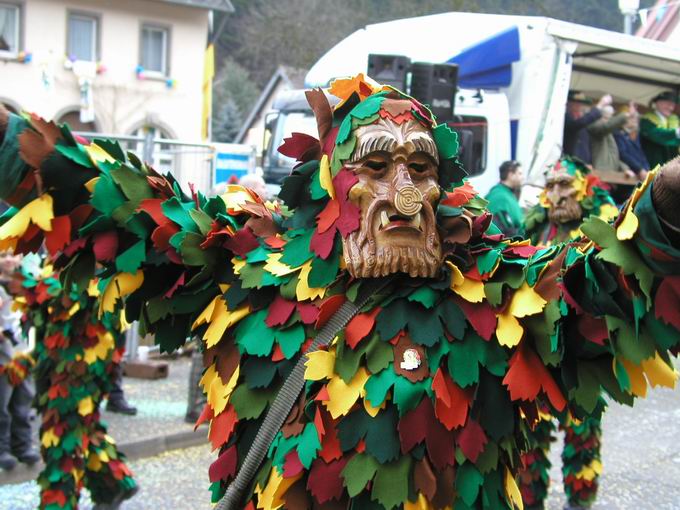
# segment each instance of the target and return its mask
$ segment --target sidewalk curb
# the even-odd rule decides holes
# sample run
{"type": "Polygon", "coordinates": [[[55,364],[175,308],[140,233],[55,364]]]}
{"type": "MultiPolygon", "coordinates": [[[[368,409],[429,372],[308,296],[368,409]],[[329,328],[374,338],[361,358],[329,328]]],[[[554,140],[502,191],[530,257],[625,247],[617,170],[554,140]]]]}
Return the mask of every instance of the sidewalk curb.
{"type": "MultiPolygon", "coordinates": [[[[208,444],[205,428],[201,427],[197,431],[189,430],[156,437],[152,437],[126,443],[118,443],[119,450],[125,454],[127,460],[135,460],[155,456],[168,451],[187,448],[204,444],[208,444]]],[[[44,463],[40,462],[33,466],[19,465],[11,471],[0,471],[0,486],[28,482],[37,479],[40,472],[44,467],[44,463]]]]}

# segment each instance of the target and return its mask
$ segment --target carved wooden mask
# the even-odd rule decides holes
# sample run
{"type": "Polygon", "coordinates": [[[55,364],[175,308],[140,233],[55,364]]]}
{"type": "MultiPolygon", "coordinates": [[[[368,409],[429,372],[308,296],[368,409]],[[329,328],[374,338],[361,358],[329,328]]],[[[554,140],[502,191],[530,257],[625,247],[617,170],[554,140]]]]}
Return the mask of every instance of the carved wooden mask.
{"type": "MultiPolygon", "coordinates": [[[[440,195],[438,180],[439,157],[431,131],[413,118],[398,123],[388,118],[381,118],[373,124],[362,126],[356,129],[357,142],[353,155],[344,166],[354,171],[359,180],[349,191],[349,200],[361,209],[361,227],[343,239],[344,258],[349,272],[355,277],[378,277],[400,272],[416,277],[434,277],[442,264],[441,244],[436,227],[435,205],[440,195]]],[[[384,106],[398,108],[409,101],[387,99],[384,106]]]]}
{"type": "Polygon", "coordinates": [[[582,215],[582,209],[578,199],[579,191],[575,177],[563,169],[548,173],[546,177],[546,182],[545,189],[543,193],[544,201],[548,207],[548,216],[550,221],[554,223],[566,223],[571,221],[580,220],[582,215]]]}

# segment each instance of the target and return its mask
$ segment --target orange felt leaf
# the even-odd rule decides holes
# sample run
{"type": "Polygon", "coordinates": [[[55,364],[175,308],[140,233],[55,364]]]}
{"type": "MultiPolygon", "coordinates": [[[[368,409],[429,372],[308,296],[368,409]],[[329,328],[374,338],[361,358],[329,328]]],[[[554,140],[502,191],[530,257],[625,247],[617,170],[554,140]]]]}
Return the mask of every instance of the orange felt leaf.
{"type": "Polygon", "coordinates": [[[345,341],[353,350],[359,342],[368,335],[373,328],[377,314],[380,312],[381,308],[376,306],[371,312],[358,314],[347,324],[345,331],[345,341]]]}
{"type": "Polygon", "coordinates": [[[337,200],[330,200],[327,204],[325,208],[317,215],[317,229],[319,233],[323,233],[327,231],[336,221],[340,214],[340,202],[337,200]]]}
{"type": "Polygon", "coordinates": [[[461,388],[440,368],[433,379],[432,388],[436,396],[435,413],[438,420],[449,430],[462,426],[465,422],[467,418],[468,412],[472,399],[472,389],[465,390],[461,388]]]}
{"type": "Polygon", "coordinates": [[[48,252],[53,255],[65,246],[67,245],[70,239],[71,221],[69,216],[59,216],[52,219],[52,230],[45,233],[45,241],[48,252]]]}
{"type": "Polygon", "coordinates": [[[446,193],[446,197],[440,202],[444,205],[455,207],[460,207],[468,202],[478,194],[469,182],[466,181],[462,186],[458,186],[451,192],[446,193]]]}
{"type": "Polygon", "coordinates": [[[346,296],[339,294],[327,298],[319,307],[319,313],[316,321],[315,328],[317,330],[323,326],[343,304],[346,296]]]}
{"type": "Polygon", "coordinates": [[[534,401],[541,390],[545,393],[553,406],[558,410],[563,410],[566,405],[566,401],[562,393],[549,372],[541,360],[526,344],[522,344],[515,352],[509,362],[509,368],[503,380],[503,384],[507,386],[512,400],[520,400],[534,401]]]}
{"type": "Polygon", "coordinates": [[[224,411],[217,416],[211,421],[209,433],[209,440],[210,440],[214,450],[219,448],[228,441],[233,431],[238,420],[234,407],[230,404],[228,404],[224,411]]]}

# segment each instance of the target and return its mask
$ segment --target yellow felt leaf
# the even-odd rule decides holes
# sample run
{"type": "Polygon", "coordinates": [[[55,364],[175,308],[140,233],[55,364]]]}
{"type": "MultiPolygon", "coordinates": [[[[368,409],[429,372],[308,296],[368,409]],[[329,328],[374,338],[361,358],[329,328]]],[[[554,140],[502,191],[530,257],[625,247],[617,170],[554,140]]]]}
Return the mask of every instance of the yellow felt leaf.
{"type": "Polygon", "coordinates": [[[602,466],[601,462],[597,460],[593,460],[590,465],[584,466],[582,468],[575,476],[577,479],[591,481],[601,474],[602,470],[602,466]]]}
{"type": "Polygon", "coordinates": [[[110,332],[105,332],[101,334],[98,334],[98,341],[94,346],[84,349],[84,361],[88,364],[96,363],[97,359],[106,360],[109,356],[110,352],[115,348],[115,341],[110,332]]]}
{"type": "Polygon", "coordinates": [[[100,177],[94,177],[85,183],[85,188],[91,193],[93,193],[95,187],[100,177]]]}
{"type": "Polygon", "coordinates": [[[0,227],[0,239],[3,240],[10,238],[18,238],[24,235],[31,222],[35,224],[43,231],[51,231],[52,227],[51,223],[54,217],[53,210],[53,202],[52,197],[48,194],[44,194],[27,204],[22,208],[8,221],[0,227]]]}
{"type": "Polygon", "coordinates": [[[336,358],[334,349],[329,351],[319,350],[307,354],[307,361],[304,363],[306,368],[304,378],[307,380],[316,381],[324,379],[330,379],[334,376],[335,356],[336,358]]]}
{"type": "Polygon", "coordinates": [[[507,497],[514,506],[520,510],[523,510],[523,502],[521,494],[518,486],[514,477],[508,468],[506,466],[505,471],[505,490],[507,497]]]}
{"type": "Polygon", "coordinates": [[[80,309],[80,304],[76,302],[71,306],[67,312],[67,316],[69,317],[73,317],[80,309]]]}
{"type": "Polygon", "coordinates": [[[90,471],[92,471],[96,472],[101,470],[102,464],[98,456],[94,454],[89,454],[87,462],[87,466],[90,471]]]}
{"type": "Polygon", "coordinates": [[[518,345],[522,337],[524,330],[518,320],[512,315],[506,311],[505,313],[497,315],[498,320],[496,330],[496,335],[501,346],[512,347],[518,345]]]}
{"type": "Polygon", "coordinates": [[[631,386],[629,392],[634,395],[640,397],[645,397],[647,393],[647,384],[644,376],[644,372],[641,366],[635,364],[624,358],[619,358],[619,360],[626,370],[631,386]]]}
{"type": "Polygon", "coordinates": [[[92,413],[94,409],[93,399],[89,396],[79,401],[78,406],[78,413],[82,416],[86,416],[92,413]]]}
{"type": "Polygon", "coordinates": [[[116,274],[108,283],[100,301],[99,313],[108,312],[113,312],[116,304],[118,300],[130,294],[142,286],[144,279],[144,273],[139,269],[134,275],[126,272],[116,274]]]}
{"type": "Polygon", "coordinates": [[[536,314],[541,312],[547,303],[536,291],[525,282],[523,282],[522,286],[514,292],[512,299],[507,312],[516,317],[523,317],[536,314]]]}
{"type": "Polygon", "coordinates": [[[245,266],[246,262],[245,260],[235,257],[231,260],[234,271],[235,274],[240,275],[240,270],[245,266]]]}
{"type": "Polygon", "coordinates": [[[435,508],[427,499],[423,494],[419,492],[417,500],[414,502],[408,501],[404,502],[403,509],[406,510],[434,510],[435,508]]]}
{"type": "Polygon", "coordinates": [[[89,143],[91,144],[84,147],[90,158],[92,162],[96,165],[100,162],[104,162],[113,163],[116,161],[112,156],[101,147],[95,143],[89,143]]]}
{"type": "Polygon", "coordinates": [[[110,458],[107,452],[105,452],[107,451],[102,449],[97,452],[97,454],[100,460],[104,463],[108,463],[110,460],[110,458]]]}
{"type": "Polygon", "coordinates": [[[228,185],[225,192],[220,196],[229,211],[233,211],[238,212],[243,210],[241,205],[248,202],[255,202],[255,201],[247,190],[243,186],[237,185],[228,185]]]}
{"type": "Polygon", "coordinates": [[[236,385],[240,371],[238,365],[226,386],[222,381],[213,363],[206,371],[202,377],[200,383],[204,390],[207,396],[207,400],[213,410],[215,416],[223,412],[236,385]]]}
{"type": "Polygon", "coordinates": [[[335,199],[335,192],[334,187],[332,181],[332,177],[330,168],[330,164],[328,156],[324,154],[320,162],[319,171],[320,184],[323,189],[327,191],[331,199],[335,199]]]}
{"type": "Polygon", "coordinates": [[[464,281],[464,277],[459,268],[454,264],[450,261],[446,261],[446,265],[447,264],[451,270],[451,277],[450,288],[453,289],[457,286],[461,285],[464,281]]]}
{"type": "Polygon", "coordinates": [[[301,269],[298,278],[298,283],[296,287],[296,296],[299,301],[312,300],[318,298],[323,298],[326,290],[325,288],[317,288],[309,287],[308,280],[311,269],[311,259],[301,266],[301,269]]]}
{"type": "Polygon", "coordinates": [[[366,399],[366,393],[365,389],[361,391],[361,396],[363,400],[364,409],[371,417],[375,418],[380,410],[386,409],[387,401],[390,399],[388,394],[388,398],[384,399],[380,406],[376,407],[372,406],[369,400],[366,399]]]}
{"type": "Polygon", "coordinates": [[[463,276],[463,282],[455,286],[452,277],[452,290],[467,301],[473,303],[482,302],[485,296],[483,282],[471,279],[463,276]]]}
{"type": "Polygon", "coordinates": [[[678,373],[661,358],[658,353],[655,353],[655,357],[642,361],[642,368],[646,375],[650,385],[653,387],[660,386],[671,388],[675,388],[678,377],[678,373]]]}
{"type": "Polygon", "coordinates": [[[348,385],[338,376],[335,374],[327,385],[329,400],[323,403],[334,419],[347,414],[359,397],[369,376],[365,368],[360,367],[348,385]]]}
{"type": "Polygon", "coordinates": [[[91,279],[89,283],[87,291],[87,294],[91,297],[98,297],[100,294],[97,283],[98,283],[98,279],[91,279]]]}
{"type": "Polygon", "coordinates": [[[622,222],[618,226],[616,231],[617,239],[622,240],[627,240],[632,238],[638,228],[639,222],[637,217],[629,206],[626,211],[622,222]]]}
{"type": "Polygon", "coordinates": [[[197,318],[192,325],[192,330],[196,329],[199,326],[208,322],[212,316],[217,300],[221,298],[221,296],[216,296],[206,307],[197,318]]]}
{"type": "Polygon", "coordinates": [[[283,255],[282,253],[272,253],[268,255],[268,256],[264,266],[264,270],[278,277],[285,276],[299,270],[299,268],[293,268],[279,261],[283,255]]]}
{"type": "Polygon", "coordinates": [[[257,508],[264,510],[276,510],[283,507],[285,501],[281,498],[295,482],[301,478],[302,472],[290,478],[283,478],[275,467],[271,467],[269,479],[265,488],[258,493],[258,499],[257,508]]]}
{"type": "Polygon", "coordinates": [[[43,432],[41,439],[41,443],[43,447],[48,448],[52,446],[56,446],[59,444],[60,440],[59,436],[55,435],[54,428],[51,428],[43,432]]]}
{"type": "Polygon", "coordinates": [[[619,215],[619,211],[615,205],[611,204],[603,204],[600,208],[600,212],[598,217],[604,221],[608,222],[615,218],[619,215]]]}
{"type": "Polygon", "coordinates": [[[214,303],[213,311],[209,320],[209,325],[203,337],[206,342],[206,346],[210,348],[218,343],[227,329],[235,324],[250,313],[250,307],[245,305],[234,311],[227,310],[226,303],[222,297],[218,296],[214,303]]]}

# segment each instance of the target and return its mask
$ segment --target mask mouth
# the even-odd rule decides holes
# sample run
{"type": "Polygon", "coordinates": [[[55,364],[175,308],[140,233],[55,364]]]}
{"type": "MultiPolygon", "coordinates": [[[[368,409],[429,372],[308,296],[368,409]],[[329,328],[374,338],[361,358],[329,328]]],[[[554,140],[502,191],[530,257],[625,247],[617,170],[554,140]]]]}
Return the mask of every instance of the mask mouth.
{"type": "Polygon", "coordinates": [[[382,209],[379,215],[380,220],[379,231],[386,232],[396,230],[406,230],[422,232],[422,212],[419,212],[412,216],[405,215],[386,209],[382,209]]]}

